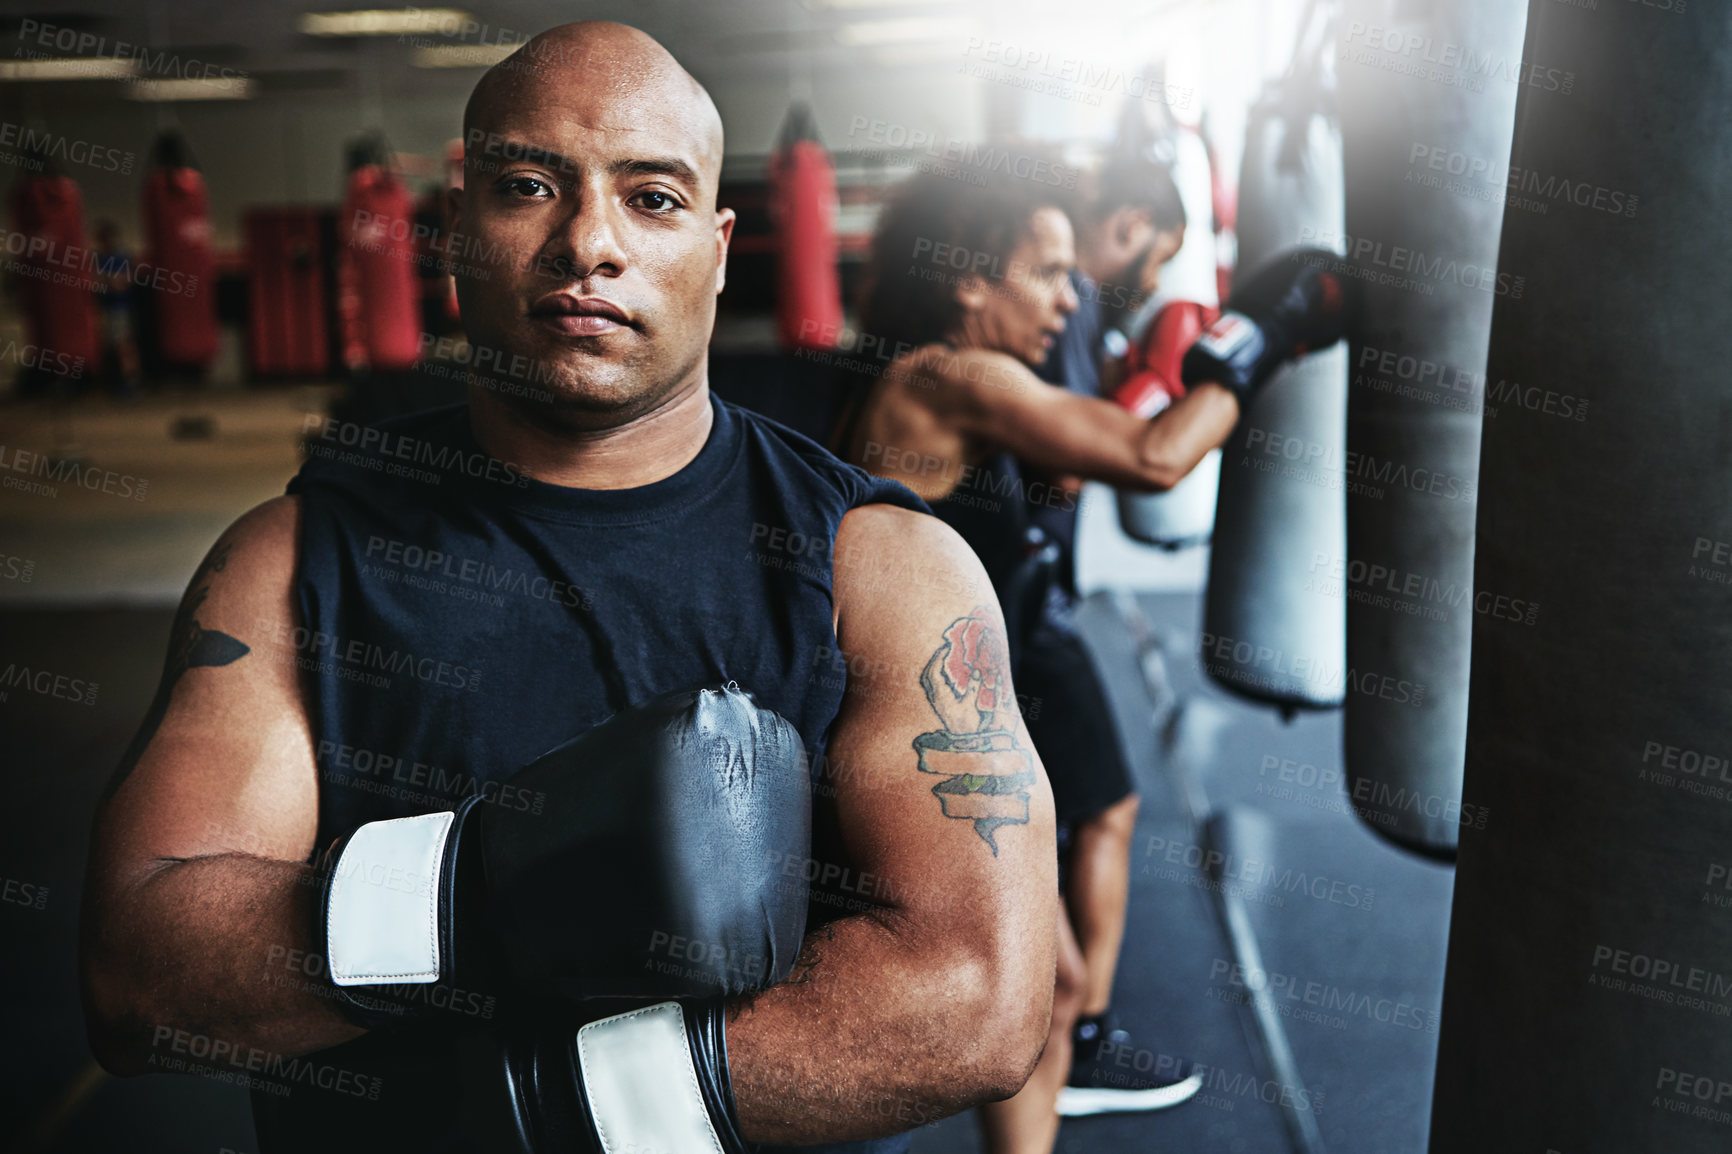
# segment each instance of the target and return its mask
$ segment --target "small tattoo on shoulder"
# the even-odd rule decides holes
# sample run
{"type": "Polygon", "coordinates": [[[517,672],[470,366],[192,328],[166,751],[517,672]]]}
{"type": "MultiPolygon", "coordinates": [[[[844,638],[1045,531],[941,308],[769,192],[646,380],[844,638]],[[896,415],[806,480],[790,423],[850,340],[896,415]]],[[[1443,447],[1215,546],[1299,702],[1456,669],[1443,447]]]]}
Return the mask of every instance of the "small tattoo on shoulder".
{"type": "Polygon", "coordinates": [[[196,616],[210,594],[213,575],[225,569],[233,544],[225,540],[218,543],[197,569],[171,625],[168,653],[158,691],[146,716],[105,790],[103,801],[110,799],[135,768],[164,720],[176,685],[187,671],[194,668],[226,666],[244,657],[252,651],[243,641],[219,630],[205,628],[196,616]]]}
{"type": "Polygon", "coordinates": [[[983,608],[952,622],[921,674],[921,686],[942,727],[914,739],[919,771],[944,777],[931,789],[947,818],[972,821],[977,834],[998,854],[995,836],[1000,828],[1028,823],[1031,790],[1037,778],[1030,753],[1015,740],[1016,706],[1011,691],[1006,641],[983,608]]]}

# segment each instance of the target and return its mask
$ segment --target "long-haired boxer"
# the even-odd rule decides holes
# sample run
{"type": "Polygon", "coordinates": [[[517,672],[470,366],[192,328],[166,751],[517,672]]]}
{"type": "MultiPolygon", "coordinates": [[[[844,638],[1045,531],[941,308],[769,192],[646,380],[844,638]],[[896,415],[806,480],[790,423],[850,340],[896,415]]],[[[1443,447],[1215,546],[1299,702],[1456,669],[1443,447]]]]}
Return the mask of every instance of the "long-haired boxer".
{"type": "Polygon", "coordinates": [[[1019,1090],[1035,1065],[1050,1014],[1057,896],[1051,791],[1013,702],[1000,608],[973,552],[901,487],[875,479],[789,431],[711,398],[705,360],[734,214],[716,209],[722,126],[707,93],[650,37],[619,24],[579,23],[544,32],[480,80],[465,111],[466,169],[449,244],[473,369],[468,403],[368,429],[322,424],[289,494],[251,511],[222,536],[195,575],[174,622],[162,688],[97,817],[84,910],[82,974],[90,1040],[112,1071],[194,1070],[252,1087],[260,1150],[742,1151],[746,1145],[873,1141],[1019,1090]]]}
{"type": "MultiPolygon", "coordinates": [[[[1073,233],[1057,188],[1039,181],[1006,179],[982,188],[922,175],[911,180],[887,208],[875,236],[860,316],[861,343],[895,353],[878,376],[861,380],[835,440],[843,456],[915,490],[971,544],[1000,590],[1007,588],[1024,550],[1030,507],[1073,499],[1060,487],[1025,480],[1019,460],[1049,475],[1081,477],[1145,492],[1170,488],[1231,433],[1247,398],[1288,358],[1339,339],[1345,288],[1298,254],[1251,279],[1225,316],[1185,356],[1186,393],[1155,419],[1145,421],[1113,403],[1044,383],[1031,370],[1045,359],[1079,303],[1068,276],[1075,264],[1073,233]]],[[[1062,607],[1048,602],[1016,661],[1017,681],[1029,709],[1028,725],[1051,775],[1059,821],[1073,830],[1053,1020],[1041,1064],[1020,1096],[982,1111],[983,1130],[993,1151],[1047,1151],[1056,1139],[1058,1092],[1072,1074],[1072,1029],[1081,1014],[1104,1011],[1123,928],[1128,884],[1128,847],[1136,804],[1104,689],[1062,607]]],[[[1194,1080],[1150,1080],[1138,1088],[1143,1106],[1171,1103],[1195,1091],[1194,1080]]]]}

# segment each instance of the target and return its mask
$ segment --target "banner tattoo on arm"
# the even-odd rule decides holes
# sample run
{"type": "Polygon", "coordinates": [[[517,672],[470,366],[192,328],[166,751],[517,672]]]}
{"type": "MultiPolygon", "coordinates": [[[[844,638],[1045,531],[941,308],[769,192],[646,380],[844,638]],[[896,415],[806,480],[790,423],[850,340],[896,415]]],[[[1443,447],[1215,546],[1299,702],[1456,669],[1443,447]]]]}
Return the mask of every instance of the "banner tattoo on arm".
{"type": "Polygon", "coordinates": [[[932,788],[946,818],[972,821],[976,832],[998,856],[995,834],[1001,827],[1028,823],[1031,792],[1037,776],[1029,752],[1018,745],[1015,733],[1017,704],[1011,694],[1008,653],[1004,637],[981,608],[955,621],[945,629],[943,641],[920,674],[921,685],[943,728],[919,735],[914,741],[920,771],[945,778],[932,788]]]}

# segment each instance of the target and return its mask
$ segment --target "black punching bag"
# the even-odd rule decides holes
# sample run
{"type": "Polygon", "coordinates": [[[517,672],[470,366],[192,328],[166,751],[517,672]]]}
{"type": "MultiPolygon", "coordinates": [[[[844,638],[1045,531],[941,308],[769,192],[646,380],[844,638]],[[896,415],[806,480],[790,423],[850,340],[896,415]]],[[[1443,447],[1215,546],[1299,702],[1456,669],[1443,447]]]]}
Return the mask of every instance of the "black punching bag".
{"type": "MultiPolygon", "coordinates": [[[[1288,366],[1257,396],[1224,449],[1205,607],[1203,667],[1219,682],[1242,695],[1290,709],[1335,707],[1343,703],[1346,601],[1340,586],[1327,572],[1327,561],[1345,553],[1345,510],[1342,481],[1349,350],[1339,345],[1288,366]]],[[[1344,225],[1341,143],[1333,93],[1318,46],[1303,41],[1290,76],[1269,90],[1248,116],[1238,215],[1239,269],[1247,274],[1310,234],[1338,248],[1344,225]]]]}
{"type": "Polygon", "coordinates": [[[1453,855],[1463,818],[1461,800],[1473,600],[1472,565],[1481,404],[1493,301],[1525,293],[1521,280],[1496,271],[1502,207],[1496,174],[1505,171],[1522,64],[1523,0],[1347,0],[1337,54],[1346,177],[1346,248],[1366,295],[1350,348],[1347,453],[1342,463],[1347,509],[1347,554],[1318,560],[1315,577],[1338,585],[1347,598],[1344,749],[1350,801],[1371,827],[1400,844],[1440,856],[1453,855]]]}
{"type": "Polygon", "coordinates": [[[1486,810],[1485,830],[1463,831],[1455,893],[1430,1147],[1433,1154],[1510,1150],[1575,1154],[1704,1154],[1732,1149],[1732,639],[1732,322],[1732,219],[1725,204],[1732,168],[1732,5],[1656,1],[1581,9],[1550,2],[1531,5],[1499,267],[1527,276],[1523,300],[1499,299],[1493,321],[1482,462],[1466,798],[1486,810]]]}

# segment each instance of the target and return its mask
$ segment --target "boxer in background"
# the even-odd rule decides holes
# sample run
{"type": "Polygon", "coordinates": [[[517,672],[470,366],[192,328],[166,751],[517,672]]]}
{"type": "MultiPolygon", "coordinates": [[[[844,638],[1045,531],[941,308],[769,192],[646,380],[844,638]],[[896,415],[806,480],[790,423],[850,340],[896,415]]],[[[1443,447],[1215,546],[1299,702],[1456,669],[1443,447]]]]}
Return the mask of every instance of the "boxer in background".
{"type": "MultiPolygon", "coordinates": [[[[1014,703],[999,607],[975,555],[901,487],[876,480],[789,431],[710,397],[706,354],[734,216],[716,208],[723,127],[705,90],[648,35],[618,24],[587,21],[546,31],[482,77],[465,111],[466,182],[452,193],[453,230],[474,246],[457,283],[475,370],[467,403],[366,429],[322,422],[289,493],[242,516],[204,559],[175,618],[160,692],[97,813],[82,914],[81,979],[92,1049],[116,1074],[207,1065],[252,1087],[260,1150],[560,1151],[611,1148],[744,1150],[747,1143],[865,1143],[1018,1091],[1035,1065],[1050,1017],[1057,895],[1051,792],[1014,703]],[[788,802],[787,781],[811,763],[813,803],[788,802]]],[[[906,1137],[850,1148],[907,1149],[906,1137]]]]}
{"type": "Polygon", "coordinates": [[[1088,396],[1104,396],[1103,368],[1126,350],[1125,327],[1141,305],[1159,291],[1161,268],[1182,248],[1187,224],[1183,202],[1168,165],[1140,157],[1111,158],[1088,183],[1088,193],[1071,206],[1070,216],[1075,232],[1076,263],[1069,276],[1078,303],[1050,355],[1034,367],[1038,377],[1088,396]]]}
{"type": "MultiPolygon", "coordinates": [[[[1229,436],[1249,398],[1287,359],[1340,338],[1346,302],[1344,286],[1299,255],[1260,274],[1184,358],[1185,395],[1149,421],[1112,403],[1042,382],[1032,370],[1049,356],[1079,304],[1070,276],[1077,263],[1072,228],[1059,192],[1048,184],[1008,179],[978,188],[923,174],[910,180],[887,207],[874,237],[859,324],[862,340],[893,353],[880,374],[859,377],[834,439],[843,457],[916,490],[972,547],[1004,596],[1028,550],[1029,506],[1074,504],[1074,495],[1060,487],[1026,479],[1022,466],[1146,492],[1169,489],[1229,436]]],[[[1049,1152],[1057,1136],[1059,1093],[1073,1075],[1073,1030],[1087,1007],[1104,1009],[1122,933],[1128,885],[1128,843],[1137,805],[1104,688],[1059,599],[1043,598],[1014,666],[1023,699],[1037,704],[1027,722],[1050,773],[1060,827],[1094,832],[1072,840],[1065,865],[1066,915],[1062,920],[1053,1017],[1041,1063],[1020,1095],[980,1111],[987,1148],[995,1152],[1049,1152]]],[[[1200,1083],[1177,1070],[1136,1077],[1114,1068],[1091,1077],[1083,1108],[1151,1108],[1185,1100],[1200,1083]]],[[[1007,597],[1006,612],[1025,613],[1007,597]]]]}

